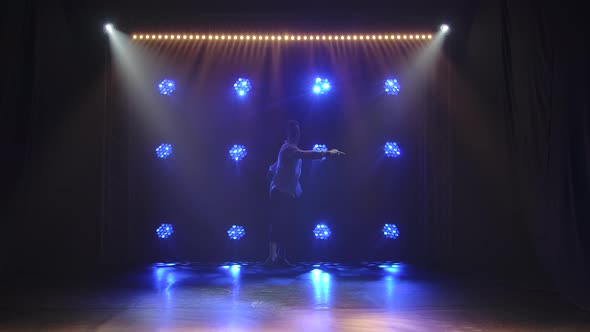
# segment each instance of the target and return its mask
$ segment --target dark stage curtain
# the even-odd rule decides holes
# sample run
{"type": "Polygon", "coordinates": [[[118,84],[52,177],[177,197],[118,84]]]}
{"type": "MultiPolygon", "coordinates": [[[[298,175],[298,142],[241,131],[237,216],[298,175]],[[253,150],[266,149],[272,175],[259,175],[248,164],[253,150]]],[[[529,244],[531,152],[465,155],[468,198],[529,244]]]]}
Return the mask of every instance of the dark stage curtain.
{"type": "Polygon", "coordinates": [[[445,57],[450,77],[449,82],[438,82],[442,104],[446,105],[449,121],[430,120],[430,177],[427,190],[429,222],[432,232],[427,258],[444,265],[454,263],[467,269],[478,269],[525,283],[528,287],[557,291],[586,308],[590,302],[589,291],[590,152],[590,129],[588,81],[590,55],[582,33],[582,21],[562,3],[547,6],[536,2],[484,1],[471,21],[463,21],[469,28],[456,28],[445,46],[445,57]],[[437,146],[451,131],[451,143],[446,151],[437,146]],[[447,89],[451,90],[448,98],[444,97],[447,89]]]}
{"type": "Polygon", "coordinates": [[[580,42],[582,25],[573,12],[565,13],[563,3],[543,6],[531,1],[527,8],[505,0],[501,5],[501,38],[503,87],[505,131],[510,143],[510,156],[522,218],[526,221],[538,258],[557,286],[564,294],[587,306],[590,302],[588,295],[590,276],[588,272],[590,255],[590,237],[588,224],[590,220],[590,147],[589,85],[588,80],[590,56],[586,42],[580,42]]]}
{"type": "Polygon", "coordinates": [[[33,276],[59,274],[61,269],[71,271],[88,268],[98,263],[101,209],[102,175],[103,90],[104,54],[107,49],[104,35],[96,33],[96,14],[67,1],[18,1],[2,12],[3,50],[2,54],[1,129],[3,149],[2,166],[2,208],[0,212],[3,237],[0,253],[0,268],[14,273],[3,273],[3,277],[12,278],[26,272],[33,276]]]}

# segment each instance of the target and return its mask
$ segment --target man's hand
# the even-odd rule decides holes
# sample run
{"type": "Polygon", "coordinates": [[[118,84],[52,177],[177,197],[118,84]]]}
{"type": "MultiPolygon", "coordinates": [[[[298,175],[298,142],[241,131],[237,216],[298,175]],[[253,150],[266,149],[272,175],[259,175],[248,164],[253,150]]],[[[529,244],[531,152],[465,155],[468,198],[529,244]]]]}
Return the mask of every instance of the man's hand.
{"type": "Polygon", "coordinates": [[[332,149],[326,152],[329,154],[327,155],[332,156],[338,156],[345,155],[345,153],[341,151],[340,151],[337,149],[332,149]]]}

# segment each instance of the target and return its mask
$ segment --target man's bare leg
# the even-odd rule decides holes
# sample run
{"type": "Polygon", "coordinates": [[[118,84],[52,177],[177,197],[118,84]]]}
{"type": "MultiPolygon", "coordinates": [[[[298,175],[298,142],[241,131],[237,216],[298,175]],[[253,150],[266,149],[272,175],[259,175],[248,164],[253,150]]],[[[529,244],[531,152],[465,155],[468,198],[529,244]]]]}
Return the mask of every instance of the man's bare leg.
{"type": "Polygon", "coordinates": [[[264,264],[267,265],[274,265],[278,257],[278,247],[276,242],[270,242],[269,245],[269,254],[264,264]]]}

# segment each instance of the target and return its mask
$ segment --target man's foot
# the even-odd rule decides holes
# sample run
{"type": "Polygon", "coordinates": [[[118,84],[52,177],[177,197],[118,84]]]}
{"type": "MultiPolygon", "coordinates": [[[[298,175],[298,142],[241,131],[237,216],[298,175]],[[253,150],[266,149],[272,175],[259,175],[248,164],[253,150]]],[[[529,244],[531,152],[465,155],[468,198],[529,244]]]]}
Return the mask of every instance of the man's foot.
{"type": "Polygon", "coordinates": [[[275,265],[275,261],[270,258],[272,257],[267,257],[267,258],[263,264],[266,266],[271,266],[275,265]]]}
{"type": "Polygon", "coordinates": [[[282,267],[294,267],[297,265],[295,265],[290,262],[285,258],[281,258],[276,261],[276,264],[282,267]]]}
{"type": "Polygon", "coordinates": [[[264,263],[264,265],[271,266],[276,264],[277,263],[278,253],[277,245],[275,242],[271,242],[269,245],[269,254],[267,258],[264,263]]]}

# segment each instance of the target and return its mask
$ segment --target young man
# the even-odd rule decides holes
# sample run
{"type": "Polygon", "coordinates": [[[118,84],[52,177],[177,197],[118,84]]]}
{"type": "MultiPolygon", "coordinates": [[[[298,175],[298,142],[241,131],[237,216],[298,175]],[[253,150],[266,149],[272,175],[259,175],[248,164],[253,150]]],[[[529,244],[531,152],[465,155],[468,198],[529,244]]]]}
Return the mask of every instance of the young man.
{"type": "Polygon", "coordinates": [[[278,154],[277,161],[269,167],[269,172],[267,177],[271,179],[270,188],[270,194],[271,206],[273,213],[270,226],[271,230],[271,238],[269,248],[269,255],[265,263],[268,264],[274,264],[291,265],[286,259],[286,249],[292,246],[290,230],[294,227],[294,220],[296,207],[295,204],[296,199],[301,196],[302,190],[299,180],[301,173],[301,169],[302,159],[319,159],[330,156],[335,156],[344,155],[344,153],[336,149],[324,151],[301,150],[298,146],[300,135],[300,127],[298,121],[290,121],[287,130],[287,137],[278,154]]]}

